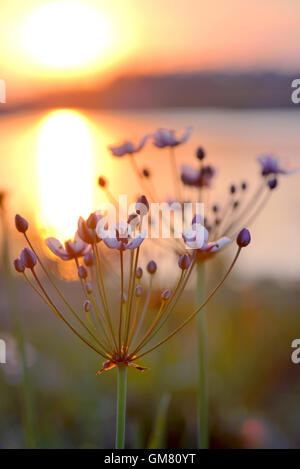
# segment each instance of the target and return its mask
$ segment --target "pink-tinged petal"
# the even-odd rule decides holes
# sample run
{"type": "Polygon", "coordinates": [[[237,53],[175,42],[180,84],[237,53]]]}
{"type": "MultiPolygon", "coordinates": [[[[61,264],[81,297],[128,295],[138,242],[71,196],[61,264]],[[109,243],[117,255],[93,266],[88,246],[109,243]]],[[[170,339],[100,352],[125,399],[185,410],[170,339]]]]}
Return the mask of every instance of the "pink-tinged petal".
{"type": "Polygon", "coordinates": [[[146,135],[142,138],[140,142],[137,146],[135,150],[135,152],[139,152],[145,145],[149,137],[148,133],[147,135],[146,135]]]}
{"type": "Polygon", "coordinates": [[[71,259],[71,255],[65,250],[60,241],[55,238],[51,237],[47,239],[46,238],[46,243],[49,249],[57,256],[63,260],[67,260],[71,259]]]}
{"type": "Polygon", "coordinates": [[[187,127],[182,137],[178,140],[178,144],[181,144],[186,142],[190,136],[192,132],[192,127],[187,127]]]}
{"type": "Polygon", "coordinates": [[[174,136],[174,132],[170,130],[160,128],[156,130],[156,131],[153,135],[153,143],[156,147],[161,148],[163,148],[169,146],[173,146],[177,143],[174,136]]]}
{"type": "Polygon", "coordinates": [[[108,148],[114,156],[121,157],[125,155],[126,154],[126,150],[124,146],[125,145],[120,145],[122,146],[118,146],[112,147],[114,146],[109,146],[108,148]]]}
{"type": "Polygon", "coordinates": [[[136,146],[130,141],[126,141],[122,144],[118,146],[109,146],[108,148],[114,156],[121,157],[127,155],[131,155],[141,150],[144,146],[149,136],[147,135],[146,134],[136,146]]]}
{"type": "Polygon", "coordinates": [[[208,244],[213,246],[212,247],[210,250],[210,252],[216,252],[220,250],[220,249],[226,245],[231,241],[230,238],[226,237],[223,237],[212,243],[210,243],[208,244]]]}
{"type": "Polygon", "coordinates": [[[66,251],[70,253],[70,255],[76,257],[80,254],[84,247],[83,242],[84,241],[75,241],[69,240],[65,242],[65,247],[66,251]]]}
{"type": "Polygon", "coordinates": [[[174,147],[185,142],[189,137],[192,131],[192,127],[188,127],[185,131],[185,132],[180,139],[179,137],[179,139],[175,137],[175,132],[172,130],[165,129],[161,128],[157,129],[155,133],[153,135],[153,142],[156,147],[161,148],[170,147],[174,147]]]}
{"type": "Polygon", "coordinates": [[[145,238],[146,237],[141,236],[137,236],[136,238],[130,239],[127,245],[125,245],[125,249],[135,249],[141,245],[145,238]]]}
{"type": "Polygon", "coordinates": [[[187,246],[188,247],[192,249],[202,250],[206,250],[207,243],[208,237],[209,236],[208,231],[203,225],[196,223],[194,223],[191,228],[183,233],[182,236],[187,246]]]}
{"type": "Polygon", "coordinates": [[[82,254],[83,255],[88,254],[91,250],[91,246],[80,238],[80,237],[77,231],[74,239],[74,243],[76,247],[77,252],[81,252],[82,254]]]}
{"type": "Polygon", "coordinates": [[[296,170],[288,170],[281,167],[280,164],[279,158],[272,155],[264,155],[257,158],[258,162],[261,164],[262,168],[262,175],[264,176],[268,176],[272,174],[277,175],[277,174],[288,175],[293,174],[298,171],[296,170]]]}
{"type": "Polygon", "coordinates": [[[120,249],[122,243],[115,238],[107,237],[102,239],[104,240],[103,241],[106,246],[112,249],[120,249]]]}

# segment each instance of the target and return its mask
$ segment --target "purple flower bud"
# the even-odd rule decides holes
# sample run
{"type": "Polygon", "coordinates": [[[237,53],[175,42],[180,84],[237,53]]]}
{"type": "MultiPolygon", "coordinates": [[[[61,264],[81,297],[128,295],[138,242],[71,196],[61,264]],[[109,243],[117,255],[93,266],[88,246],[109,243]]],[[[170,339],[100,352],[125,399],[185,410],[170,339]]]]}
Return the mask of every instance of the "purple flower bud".
{"type": "Polygon", "coordinates": [[[92,283],[87,282],[85,286],[86,286],[87,293],[90,294],[92,293],[93,289],[93,288],[91,284],[92,283]]]}
{"type": "Polygon", "coordinates": [[[17,214],[15,217],[15,224],[16,228],[19,232],[24,233],[27,231],[28,227],[28,223],[24,218],[17,214]]]}
{"type": "Polygon", "coordinates": [[[142,170],[142,172],[144,177],[148,178],[150,177],[150,173],[149,169],[145,168],[142,170]]]}
{"type": "Polygon", "coordinates": [[[15,259],[13,263],[14,265],[15,270],[20,273],[23,273],[25,269],[25,265],[24,267],[22,260],[21,262],[21,259],[17,258],[18,259],[15,259]]]}
{"type": "Polygon", "coordinates": [[[268,185],[271,191],[272,190],[276,188],[278,184],[278,180],[275,178],[272,179],[268,181],[268,185]]]}
{"type": "Polygon", "coordinates": [[[137,267],[136,272],[136,277],[139,279],[141,279],[143,274],[143,271],[141,267],[137,267]]]}
{"type": "Polygon", "coordinates": [[[140,297],[142,294],[142,289],[141,285],[137,285],[135,289],[135,295],[136,297],[140,297]]]}
{"type": "Polygon", "coordinates": [[[89,312],[91,308],[91,304],[89,300],[87,300],[85,301],[83,307],[84,305],[84,310],[85,312],[89,312]]]}
{"type": "Polygon", "coordinates": [[[201,147],[199,147],[196,151],[196,155],[197,159],[199,159],[201,161],[204,159],[206,154],[203,148],[201,147]]]}
{"type": "Polygon", "coordinates": [[[98,179],[98,183],[100,187],[105,187],[107,183],[106,179],[102,176],[101,175],[98,179]]]}
{"type": "Polygon", "coordinates": [[[136,210],[137,214],[144,216],[148,213],[149,209],[149,204],[147,199],[146,196],[142,195],[137,201],[136,206],[136,210]]]}
{"type": "Polygon", "coordinates": [[[84,279],[86,279],[88,275],[88,273],[85,267],[83,266],[79,266],[78,269],[78,274],[79,278],[84,279]]]}
{"type": "Polygon", "coordinates": [[[167,301],[169,300],[171,295],[171,291],[168,289],[167,289],[161,294],[161,298],[163,301],[167,301]]]}
{"type": "Polygon", "coordinates": [[[190,264],[191,263],[190,258],[187,254],[183,254],[179,259],[178,262],[178,266],[179,264],[180,269],[185,270],[189,268],[190,264]]]}
{"type": "Polygon", "coordinates": [[[245,228],[241,230],[237,237],[236,241],[239,247],[245,247],[249,244],[251,240],[251,236],[249,230],[245,228]]]}
{"type": "Polygon", "coordinates": [[[93,266],[94,262],[94,260],[92,252],[88,252],[84,257],[84,264],[88,267],[89,267],[93,266]]]}
{"type": "Polygon", "coordinates": [[[33,269],[37,262],[37,260],[36,256],[29,248],[25,248],[21,253],[21,255],[20,257],[23,264],[26,268],[33,269]]]}
{"type": "Polygon", "coordinates": [[[157,265],[155,261],[151,260],[147,265],[147,269],[148,273],[152,274],[151,275],[155,274],[155,273],[157,269],[157,265]]]}
{"type": "Polygon", "coordinates": [[[95,229],[97,225],[98,219],[96,213],[92,213],[87,220],[87,224],[88,228],[95,230],[95,229]]]}

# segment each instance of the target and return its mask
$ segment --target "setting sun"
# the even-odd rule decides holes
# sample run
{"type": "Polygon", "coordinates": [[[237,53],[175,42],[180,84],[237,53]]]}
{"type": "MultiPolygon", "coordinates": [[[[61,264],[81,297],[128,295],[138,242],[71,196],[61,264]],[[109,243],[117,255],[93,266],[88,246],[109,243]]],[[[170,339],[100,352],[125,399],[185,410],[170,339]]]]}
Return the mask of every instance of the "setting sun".
{"type": "Polygon", "coordinates": [[[24,46],[27,52],[37,61],[51,67],[60,68],[69,68],[84,65],[92,61],[101,54],[107,54],[111,46],[110,29],[107,19],[96,10],[81,4],[69,2],[53,2],[45,5],[30,15],[25,25],[24,30],[24,46]]]}

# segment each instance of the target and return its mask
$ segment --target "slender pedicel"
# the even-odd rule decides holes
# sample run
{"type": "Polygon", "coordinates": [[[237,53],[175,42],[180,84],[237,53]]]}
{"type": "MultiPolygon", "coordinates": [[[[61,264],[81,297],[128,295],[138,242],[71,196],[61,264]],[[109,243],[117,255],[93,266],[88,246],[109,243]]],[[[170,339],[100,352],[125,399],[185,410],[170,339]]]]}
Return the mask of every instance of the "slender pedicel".
{"type": "Polygon", "coordinates": [[[192,321],[197,314],[203,309],[218,290],[223,284],[229,275],[233,268],[238,258],[242,248],[239,247],[234,259],[228,270],[225,275],[219,283],[202,304],[174,331],[170,334],[164,339],[157,344],[152,347],[148,350],[136,356],[136,360],[147,354],[153,351],[166,342],[183,329],[188,323],[192,321]]]}

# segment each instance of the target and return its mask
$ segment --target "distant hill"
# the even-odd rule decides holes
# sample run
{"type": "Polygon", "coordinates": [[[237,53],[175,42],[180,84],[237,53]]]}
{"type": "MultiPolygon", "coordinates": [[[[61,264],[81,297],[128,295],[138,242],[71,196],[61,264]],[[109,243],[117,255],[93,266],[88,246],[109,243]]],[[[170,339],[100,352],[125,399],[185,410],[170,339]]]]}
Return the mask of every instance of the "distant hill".
{"type": "Polygon", "coordinates": [[[210,73],[205,73],[167,74],[161,75],[133,76],[122,77],[117,79],[106,86],[86,91],[81,90],[66,92],[59,92],[47,95],[40,99],[22,103],[18,106],[12,108],[7,105],[0,107],[0,112],[53,107],[62,107],[128,109],[184,107],[188,108],[209,107],[234,108],[282,108],[295,107],[290,100],[292,91],[291,84],[295,78],[300,77],[300,73],[293,76],[275,73],[261,73],[257,74],[245,73],[240,74],[210,73]]]}

